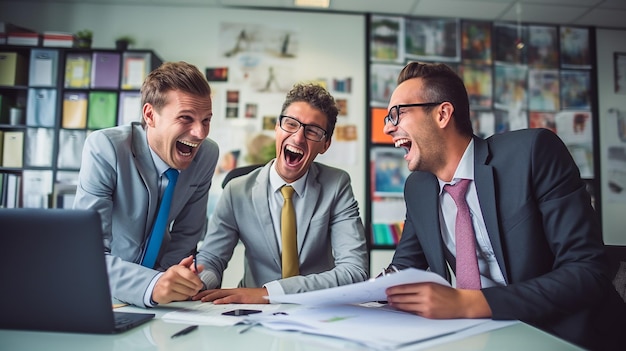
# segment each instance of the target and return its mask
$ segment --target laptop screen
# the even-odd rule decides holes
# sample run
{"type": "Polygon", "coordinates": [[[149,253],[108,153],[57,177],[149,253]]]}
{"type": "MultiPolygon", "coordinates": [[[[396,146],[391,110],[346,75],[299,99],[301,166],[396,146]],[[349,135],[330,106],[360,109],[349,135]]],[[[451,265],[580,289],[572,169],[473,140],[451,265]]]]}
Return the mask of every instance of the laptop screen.
{"type": "Polygon", "coordinates": [[[52,209],[0,209],[0,266],[0,277],[3,287],[0,292],[0,328],[97,333],[115,333],[111,296],[108,281],[101,230],[100,217],[96,211],[86,210],[52,209]]]}

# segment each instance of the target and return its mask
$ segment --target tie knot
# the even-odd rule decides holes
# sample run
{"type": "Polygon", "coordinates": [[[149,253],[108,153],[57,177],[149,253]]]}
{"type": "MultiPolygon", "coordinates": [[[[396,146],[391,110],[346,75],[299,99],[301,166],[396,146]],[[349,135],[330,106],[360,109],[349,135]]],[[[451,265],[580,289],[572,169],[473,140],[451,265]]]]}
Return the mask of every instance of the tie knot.
{"type": "Polygon", "coordinates": [[[293,195],[294,191],[293,187],[288,185],[286,185],[281,188],[281,193],[285,199],[291,199],[293,195]]]}
{"type": "Polygon", "coordinates": [[[176,182],[179,174],[178,170],[171,168],[170,168],[164,172],[165,175],[172,184],[172,182],[174,183],[176,182]]]}
{"type": "Polygon", "coordinates": [[[449,193],[455,202],[458,203],[458,200],[464,200],[468,187],[471,181],[470,179],[462,179],[453,185],[448,184],[444,185],[444,190],[449,193]]]}

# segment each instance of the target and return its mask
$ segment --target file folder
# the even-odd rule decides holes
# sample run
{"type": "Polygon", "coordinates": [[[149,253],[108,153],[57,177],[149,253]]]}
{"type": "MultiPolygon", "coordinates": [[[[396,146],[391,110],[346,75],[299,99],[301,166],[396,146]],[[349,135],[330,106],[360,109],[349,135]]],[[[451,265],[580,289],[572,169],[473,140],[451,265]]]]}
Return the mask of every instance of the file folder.
{"type": "Polygon", "coordinates": [[[22,168],[23,164],[23,155],[24,135],[24,131],[4,131],[4,140],[2,162],[2,167],[7,167],[22,168]]]}
{"type": "Polygon", "coordinates": [[[93,53],[92,65],[91,88],[119,88],[120,72],[120,53],[97,52],[93,53]]]}
{"type": "Polygon", "coordinates": [[[56,99],[57,93],[56,89],[34,88],[30,88],[28,92],[27,113],[26,123],[28,126],[43,127],[54,127],[56,112],[56,99]]]}
{"type": "Polygon", "coordinates": [[[65,76],[65,81],[64,86],[67,88],[90,88],[91,68],[91,53],[68,53],[66,57],[65,76]]]}
{"type": "Polygon", "coordinates": [[[54,129],[48,128],[28,128],[26,133],[25,154],[24,162],[26,166],[37,167],[52,167],[52,155],[54,140],[54,129]]]}
{"type": "Polygon", "coordinates": [[[138,92],[120,92],[119,104],[118,121],[118,125],[124,125],[129,124],[132,122],[136,122],[141,121],[142,117],[141,94],[138,92]]]}
{"type": "Polygon", "coordinates": [[[82,151],[86,137],[86,130],[75,130],[61,129],[59,135],[59,150],[57,164],[57,168],[72,169],[79,169],[81,164],[82,151]]]}
{"type": "Polygon", "coordinates": [[[27,63],[25,57],[15,52],[0,52],[0,85],[13,86],[26,84],[27,80],[27,69],[26,65],[27,63]]]}
{"type": "Polygon", "coordinates": [[[85,128],[87,121],[87,94],[83,92],[68,92],[64,94],[63,106],[62,123],[62,128],[85,128]]]}
{"type": "Polygon", "coordinates": [[[144,80],[150,71],[150,53],[145,53],[125,52],[123,55],[123,72],[122,89],[140,89],[144,80]]]}
{"type": "Polygon", "coordinates": [[[107,128],[115,126],[117,118],[117,94],[114,92],[90,92],[89,96],[88,113],[88,118],[87,127],[93,130],[107,128]]]}
{"type": "Polygon", "coordinates": [[[57,81],[58,55],[58,50],[46,49],[32,49],[30,59],[29,82],[29,86],[35,86],[50,87],[55,86],[57,81]]]}

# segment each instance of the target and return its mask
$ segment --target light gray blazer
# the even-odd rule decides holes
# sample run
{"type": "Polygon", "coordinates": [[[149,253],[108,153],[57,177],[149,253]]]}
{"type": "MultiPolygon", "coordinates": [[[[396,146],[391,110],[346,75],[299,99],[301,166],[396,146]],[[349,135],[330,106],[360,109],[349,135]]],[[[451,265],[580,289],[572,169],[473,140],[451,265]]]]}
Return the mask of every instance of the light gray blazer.
{"type": "Polygon", "coordinates": [[[245,247],[246,267],[241,287],[260,287],[269,282],[277,279],[286,293],[296,293],[359,282],[368,278],[368,256],[362,221],[359,215],[358,204],[354,197],[349,176],[345,171],[314,162],[310,167],[304,194],[305,207],[303,213],[297,213],[297,237],[300,267],[300,276],[281,279],[281,257],[278,243],[271,217],[268,197],[269,169],[274,165],[271,161],[263,167],[230,181],[226,186],[211,217],[206,235],[198,256],[198,263],[204,265],[209,275],[202,275],[207,288],[216,288],[216,283],[204,277],[215,275],[219,284],[236,245],[240,239],[245,247]]]}
{"type": "Polygon", "coordinates": [[[144,307],[143,296],[150,282],[158,272],[178,263],[183,258],[193,252],[206,229],[208,194],[218,157],[218,145],[208,138],[203,142],[192,164],[180,173],[172,200],[168,222],[174,224],[166,231],[155,269],[150,269],[140,265],[153,222],[158,210],[159,193],[157,172],[149,150],[145,132],[140,123],[95,131],[85,141],[74,208],[96,209],[101,214],[105,251],[110,284],[113,297],[125,302],[144,307]]]}

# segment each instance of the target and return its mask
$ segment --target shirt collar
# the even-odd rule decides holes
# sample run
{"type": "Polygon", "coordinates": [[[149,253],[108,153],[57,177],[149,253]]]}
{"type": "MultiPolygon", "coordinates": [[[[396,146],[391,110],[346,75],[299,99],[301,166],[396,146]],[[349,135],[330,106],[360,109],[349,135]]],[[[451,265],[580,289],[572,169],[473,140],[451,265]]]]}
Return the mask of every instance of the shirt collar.
{"type": "Polygon", "coordinates": [[[281,178],[276,169],[276,162],[275,159],[270,167],[270,171],[269,175],[270,185],[272,193],[279,191],[282,186],[286,185],[290,185],[294,188],[295,192],[298,196],[302,196],[304,192],[306,183],[306,179],[308,175],[309,170],[299,179],[292,183],[287,183],[281,178]]]}
{"type": "Polygon", "coordinates": [[[474,141],[472,137],[465,151],[454,174],[453,178],[451,182],[445,182],[438,178],[440,189],[440,195],[443,190],[444,185],[449,184],[454,184],[461,179],[467,179],[474,180],[474,141]]]}
{"type": "MultiPolygon", "coordinates": [[[[150,153],[155,166],[159,176],[163,175],[164,172],[168,170],[171,167],[166,163],[155,153],[153,149],[149,146],[150,153]]],[[[147,143],[147,138],[146,141],[147,143]]]]}

